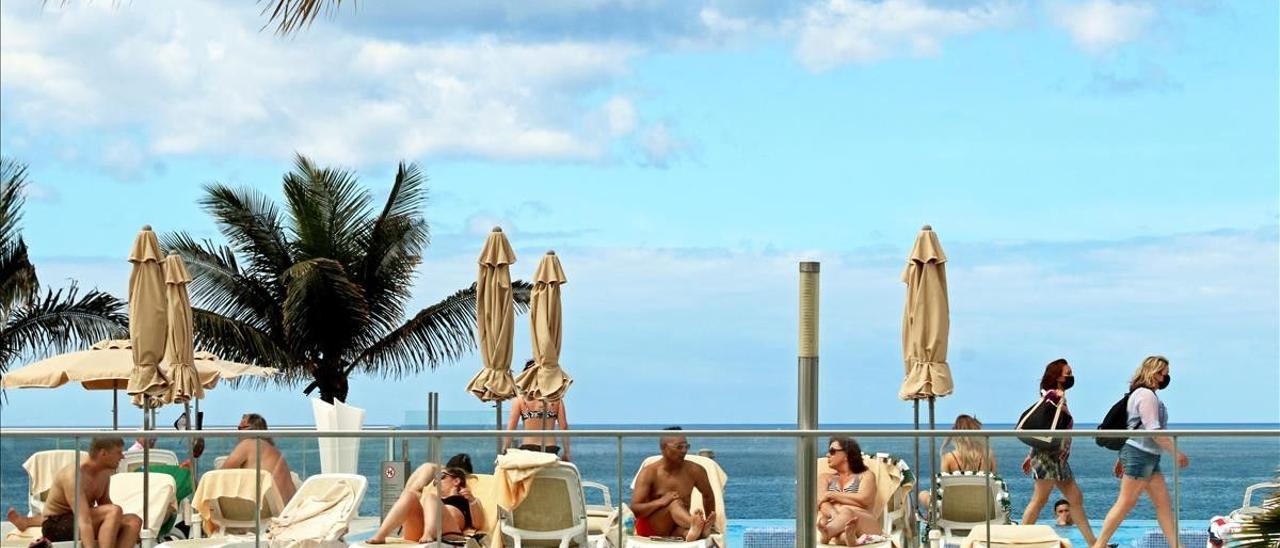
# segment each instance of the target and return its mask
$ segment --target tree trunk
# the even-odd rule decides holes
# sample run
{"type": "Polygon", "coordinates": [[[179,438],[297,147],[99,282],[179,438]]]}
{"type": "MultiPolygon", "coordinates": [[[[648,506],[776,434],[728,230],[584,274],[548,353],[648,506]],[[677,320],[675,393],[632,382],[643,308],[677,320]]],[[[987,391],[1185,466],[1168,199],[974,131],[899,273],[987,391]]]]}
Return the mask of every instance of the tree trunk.
{"type": "Polygon", "coordinates": [[[319,389],[321,400],[331,404],[336,400],[347,402],[349,387],[347,375],[343,372],[341,367],[331,366],[327,364],[323,364],[315,370],[315,386],[319,389]]]}

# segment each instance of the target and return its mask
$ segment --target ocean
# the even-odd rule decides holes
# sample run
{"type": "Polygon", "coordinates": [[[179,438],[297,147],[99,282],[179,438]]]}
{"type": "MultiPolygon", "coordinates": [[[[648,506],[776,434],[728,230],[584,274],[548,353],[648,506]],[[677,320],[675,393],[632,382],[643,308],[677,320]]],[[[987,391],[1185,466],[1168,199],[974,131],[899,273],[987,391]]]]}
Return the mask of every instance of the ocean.
{"type": "MultiPolygon", "coordinates": [[[[1280,464],[1280,424],[1193,424],[1172,427],[1194,429],[1264,428],[1278,431],[1275,437],[1179,439],[1180,448],[1189,456],[1190,466],[1181,472],[1181,519],[1201,523],[1215,515],[1223,515],[1240,506],[1245,487],[1275,478],[1280,464]]],[[[794,517],[794,441],[780,438],[692,438],[690,453],[709,448],[729,476],[725,497],[729,520],[794,517]]],[[[1070,463],[1085,497],[1085,509],[1091,518],[1102,518],[1117,496],[1119,481],[1110,474],[1117,453],[1097,447],[1090,439],[1076,439],[1070,463]]],[[[0,505],[26,510],[27,478],[20,464],[34,451],[70,447],[70,440],[20,439],[0,435],[0,505]]],[[[617,444],[614,438],[574,438],[571,456],[585,478],[608,486],[618,502],[617,444]]],[[[1019,468],[1028,448],[1015,439],[993,440],[999,471],[1010,487],[1015,520],[1019,518],[1032,490],[1032,482],[1019,468]]],[[[388,442],[365,440],[361,447],[360,472],[371,480],[360,515],[377,515],[379,465],[387,456],[388,442]]],[[[492,438],[478,439],[445,439],[440,450],[444,458],[459,452],[471,453],[478,472],[491,472],[496,447],[492,438]]],[[[278,440],[292,468],[304,477],[319,472],[318,448],[315,440],[278,440]]],[[[635,438],[623,440],[623,501],[631,494],[625,489],[644,457],[658,453],[657,440],[635,438]]],[[[863,437],[858,440],[867,453],[883,452],[898,456],[913,466],[913,443],[910,439],[863,437]]],[[[228,453],[233,440],[210,440],[201,462],[202,470],[212,466],[214,457],[228,453]]],[[[685,425],[686,429],[787,429],[784,425],[685,425]]],[[[414,466],[423,462],[428,451],[427,440],[410,440],[409,457],[414,466]]],[[[823,425],[823,429],[909,429],[910,425],[823,425]]],[[[667,425],[580,425],[585,429],[659,429],[667,425]]],[[[1144,498],[1130,516],[1134,519],[1154,519],[1154,510],[1144,498]]],[[[182,453],[179,440],[162,440],[158,446],[182,453]]],[[[1171,482],[1173,476],[1171,459],[1166,455],[1160,464],[1171,482]]],[[[928,441],[923,440],[921,461],[927,469],[928,441]]],[[[1040,519],[1051,519],[1050,511],[1056,492],[1040,519]]],[[[402,444],[397,440],[392,444],[398,455],[402,444]]],[[[989,425],[993,428],[1005,428],[1009,425],[989,425]]],[[[927,470],[917,477],[930,477],[927,470]]]]}

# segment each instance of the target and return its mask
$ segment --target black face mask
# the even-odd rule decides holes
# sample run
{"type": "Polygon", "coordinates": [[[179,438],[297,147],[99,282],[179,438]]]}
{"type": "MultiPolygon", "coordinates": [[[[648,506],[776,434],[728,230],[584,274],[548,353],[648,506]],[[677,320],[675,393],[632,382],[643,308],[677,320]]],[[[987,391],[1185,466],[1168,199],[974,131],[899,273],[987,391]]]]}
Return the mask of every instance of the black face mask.
{"type": "Polygon", "coordinates": [[[1071,389],[1074,385],[1075,381],[1074,375],[1067,375],[1062,382],[1062,389],[1067,390],[1071,389]]]}
{"type": "Polygon", "coordinates": [[[1168,387],[1171,381],[1171,376],[1167,372],[1162,381],[1159,383],[1158,388],[1162,390],[1168,387]]]}

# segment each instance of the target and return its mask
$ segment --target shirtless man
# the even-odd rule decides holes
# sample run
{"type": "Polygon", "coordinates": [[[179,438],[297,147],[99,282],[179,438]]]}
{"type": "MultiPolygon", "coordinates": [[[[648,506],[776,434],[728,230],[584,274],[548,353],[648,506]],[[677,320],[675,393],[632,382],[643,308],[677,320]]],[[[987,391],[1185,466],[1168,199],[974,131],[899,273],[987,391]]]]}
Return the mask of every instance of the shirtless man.
{"type": "MultiPolygon", "coordinates": [[[[274,444],[272,439],[263,436],[261,445],[256,443],[254,437],[240,441],[222,465],[220,469],[255,469],[255,453],[259,450],[256,446],[260,445],[261,457],[260,469],[271,474],[273,483],[281,497],[282,503],[287,504],[296,491],[287,461],[282,453],[274,444]]],[[[255,413],[250,413],[243,416],[238,426],[238,430],[267,430],[267,423],[263,417],[255,413]]]]}
{"type": "MultiPolygon", "coordinates": [[[[684,437],[674,434],[659,441],[662,459],[642,468],[636,479],[636,484],[631,502],[631,508],[638,520],[645,520],[654,535],[682,537],[688,542],[708,537],[715,522],[715,499],[706,470],[700,465],[685,460],[689,445],[684,437]],[[702,507],[707,510],[705,516],[702,510],[689,512],[692,490],[696,487],[702,495],[702,507]]],[[[666,430],[678,431],[680,427],[671,427],[666,430]]]]}
{"type": "Polygon", "coordinates": [[[137,515],[123,514],[122,509],[109,499],[109,480],[123,458],[123,440],[119,438],[96,438],[91,441],[88,459],[80,464],[80,487],[78,523],[71,507],[75,498],[75,465],[69,465],[58,472],[45,504],[42,516],[23,517],[10,507],[7,518],[20,530],[37,526],[41,527],[43,536],[53,542],[73,541],[74,529],[78,524],[81,544],[89,548],[131,548],[138,540],[143,521],[137,515]]]}

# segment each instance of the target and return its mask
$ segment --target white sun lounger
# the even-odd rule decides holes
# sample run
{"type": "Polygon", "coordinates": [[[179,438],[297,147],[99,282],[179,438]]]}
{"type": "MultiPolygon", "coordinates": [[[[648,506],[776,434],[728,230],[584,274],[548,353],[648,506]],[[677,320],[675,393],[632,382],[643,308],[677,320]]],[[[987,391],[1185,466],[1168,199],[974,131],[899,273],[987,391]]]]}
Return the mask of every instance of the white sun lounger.
{"type": "MultiPolygon", "coordinates": [[[[479,532],[488,533],[496,527],[498,510],[494,476],[490,474],[473,474],[468,477],[467,484],[473,495],[479,499],[484,510],[486,519],[484,524],[476,524],[479,532]]],[[[385,544],[375,545],[362,541],[350,544],[354,548],[372,548],[393,545],[399,548],[453,548],[449,545],[441,542],[419,543],[414,540],[397,537],[388,537],[385,544]]],[[[436,496],[435,486],[429,484],[423,496],[436,496]]]]}
{"type": "MultiPolygon", "coordinates": [[[[149,479],[149,518],[144,520],[139,542],[142,548],[150,548],[156,545],[158,532],[175,507],[176,484],[171,476],[152,472],[149,479]]],[[[120,506],[124,514],[143,515],[143,473],[112,474],[109,485],[109,495],[113,503],[120,506]]],[[[20,532],[13,530],[6,531],[2,546],[8,548],[14,547],[23,548],[44,535],[40,527],[32,527],[20,532]]],[[[55,548],[72,548],[72,541],[54,543],[55,548]]]]}
{"type": "MultiPolygon", "coordinates": [[[[644,537],[624,535],[624,547],[629,548],[697,548],[726,547],[725,532],[727,528],[727,511],[724,501],[724,487],[727,482],[727,475],[717,462],[712,459],[696,455],[686,455],[685,460],[702,466],[707,472],[716,505],[716,518],[712,533],[706,538],[691,542],[662,540],[644,537]]],[[[619,521],[616,517],[610,529],[596,544],[602,548],[613,547],[617,541],[619,521]]],[[[702,495],[695,487],[691,496],[690,511],[702,509],[702,495]]],[[[640,469],[661,459],[661,454],[647,457],[642,463],[640,469]]],[[[635,489],[635,477],[639,475],[639,469],[631,481],[631,488],[635,489]]],[[[630,514],[630,509],[623,505],[623,516],[630,514]]]]}
{"type": "MultiPolygon", "coordinates": [[[[144,460],[144,454],[142,450],[137,450],[133,451],[125,451],[123,459],[118,467],[117,471],[121,473],[128,472],[137,472],[141,471],[144,460]]],[[[163,449],[151,449],[149,452],[148,464],[161,465],[178,465],[179,461],[176,453],[172,451],[163,449]]]]}
{"type": "Polygon", "coordinates": [[[190,548],[210,546],[221,546],[228,543],[254,539],[255,527],[255,515],[262,526],[268,525],[271,518],[279,515],[283,509],[283,504],[269,472],[243,469],[209,471],[203,476],[192,498],[192,505],[199,517],[192,526],[192,536],[205,532],[211,533],[210,538],[166,542],[159,546],[170,548],[190,548]],[[255,499],[261,499],[261,506],[257,505],[255,499]],[[260,486],[260,491],[255,491],[255,486],[260,486]]]}
{"type": "MultiPolygon", "coordinates": [[[[53,486],[56,474],[64,468],[75,464],[77,452],[73,450],[47,450],[34,453],[22,464],[29,478],[28,501],[28,516],[35,516],[42,513],[48,493],[53,486]]],[[[89,454],[84,451],[79,451],[79,462],[83,463],[88,460],[89,454]]]]}
{"type": "MultiPolygon", "coordinates": [[[[892,544],[900,548],[907,546],[908,519],[911,514],[911,499],[910,495],[913,485],[902,480],[902,475],[895,460],[885,453],[873,455],[863,454],[863,462],[877,477],[877,502],[881,524],[886,541],[859,545],[865,547],[886,548],[892,544]]],[[[818,458],[817,469],[819,475],[832,471],[828,464],[827,457],[818,458]]],[[[836,546],[818,543],[819,547],[836,546]]],[[[815,535],[819,535],[815,525],[815,535]]]]}
{"type": "Polygon", "coordinates": [[[990,526],[990,539],[987,538],[986,527],[973,528],[968,535],[961,543],[961,548],[1071,548],[1071,543],[1067,540],[1059,537],[1054,529],[1047,525],[1006,525],[1002,524],[990,526]]]}
{"type": "Polygon", "coordinates": [[[950,544],[958,544],[963,538],[957,533],[966,533],[979,527],[985,532],[985,525],[989,522],[994,525],[1004,525],[1009,523],[1011,516],[1003,509],[1002,500],[1007,500],[1009,495],[1003,481],[985,472],[956,472],[940,474],[937,478],[938,484],[938,500],[934,503],[937,508],[937,520],[936,525],[942,532],[941,542],[943,546],[950,544]]]}
{"type": "Polygon", "coordinates": [[[557,546],[561,548],[585,548],[588,541],[588,521],[581,477],[575,465],[558,461],[555,465],[539,469],[534,475],[526,498],[512,512],[500,511],[499,530],[506,546],[507,539],[514,548],[528,546],[557,546]]]}

